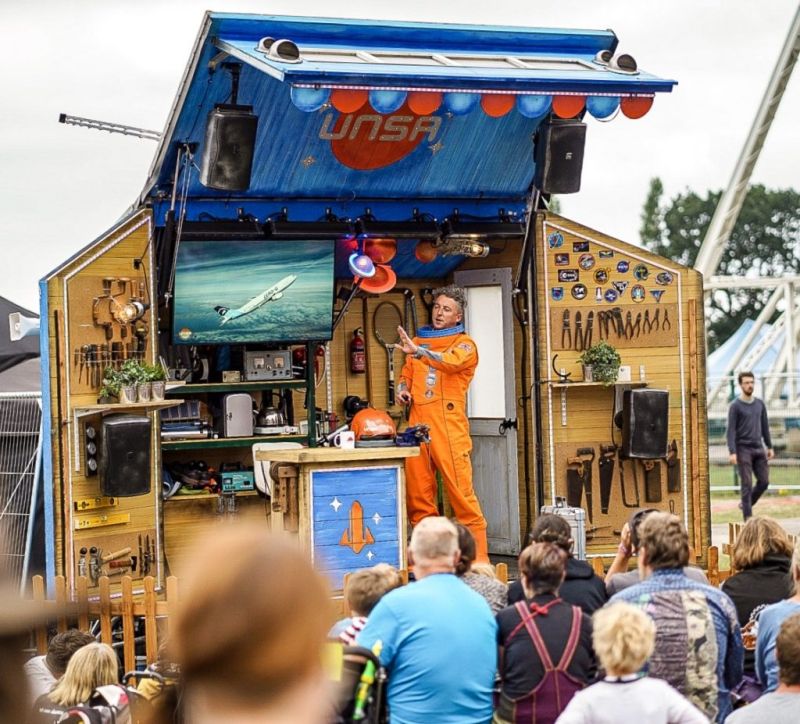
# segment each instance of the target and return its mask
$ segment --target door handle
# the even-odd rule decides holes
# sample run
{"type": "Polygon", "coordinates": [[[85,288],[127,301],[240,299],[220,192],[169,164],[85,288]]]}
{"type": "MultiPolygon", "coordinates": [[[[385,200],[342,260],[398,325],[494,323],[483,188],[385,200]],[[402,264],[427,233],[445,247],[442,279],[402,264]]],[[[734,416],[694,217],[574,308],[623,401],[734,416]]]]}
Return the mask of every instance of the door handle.
{"type": "Polygon", "coordinates": [[[498,430],[499,434],[504,436],[509,428],[517,429],[517,418],[511,419],[506,418],[502,421],[499,426],[498,430]]]}

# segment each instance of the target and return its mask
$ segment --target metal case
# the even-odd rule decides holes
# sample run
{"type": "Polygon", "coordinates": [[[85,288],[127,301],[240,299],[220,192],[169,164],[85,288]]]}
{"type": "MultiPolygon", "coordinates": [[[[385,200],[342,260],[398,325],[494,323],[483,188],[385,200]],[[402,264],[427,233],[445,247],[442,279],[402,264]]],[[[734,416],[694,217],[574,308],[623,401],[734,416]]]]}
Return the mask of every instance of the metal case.
{"type": "Polygon", "coordinates": [[[253,401],[251,396],[245,392],[225,395],[223,399],[223,437],[253,437],[253,401]]]}
{"type": "Polygon", "coordinates": [[[586,558],[586,512],[583,508],[567,506],[564,498],[556,497],[556,505],[552,506],[542,506],[541,511],[542,514],[553,514],[562,516],[569,522],[572,533],[571,536],[573,540],[573,556],[584,561],[586,558]]]}

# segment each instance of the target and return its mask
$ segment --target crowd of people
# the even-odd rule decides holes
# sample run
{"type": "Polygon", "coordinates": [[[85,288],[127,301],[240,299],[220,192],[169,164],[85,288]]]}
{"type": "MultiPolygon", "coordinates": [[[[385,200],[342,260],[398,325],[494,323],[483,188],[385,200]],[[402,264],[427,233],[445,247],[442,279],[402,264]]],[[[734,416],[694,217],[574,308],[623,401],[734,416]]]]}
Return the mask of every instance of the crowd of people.
{"type": "MultiPolygon", "coordinates": [[[[441,517],[424,518],[413,530],[408,553],[412,581],[405,584],[398,571],[382,563],[350,575],[344,595],[348,616],[331,626],[333,609],[326,584],[294,542],[245,525],[221,529],[202,559],[183,576],[182,601],[152,672],[170,676],[173,696],[163,696],[164,682],[139,681],[141,695],[152,702],[151,722],[317,724],[359,720],[352,715],[358,675],[343,686],[342,651],[348,661],[363,662],[370,651],[387,674],[386,699],[390,724],[454,723],[703,722],[795,722],[800,699],[800,550],[775,520],[752,516],[744,526],[731,554],[735,573],[718,589],[708,584],[700,570],[689,566],[689,535],[676,515],[640,510],[624,528],[618,554],[604,582],[586,563],[573,557],[569,525],[560,515],[540,515],[519,561],[519,579],[507,586],[495,578],[492,567],[476,563],[476,546],[470,530],[441,517]],[[627,571],[628,560],[636,553],[637,570],[627,571]]],[[[119,683],[118,654],[83,631],[70,630],[52,637],[47,653],[24,663],[29,724],[66,721],[71,707],[89,702],[94,691],[119,683]]]]}

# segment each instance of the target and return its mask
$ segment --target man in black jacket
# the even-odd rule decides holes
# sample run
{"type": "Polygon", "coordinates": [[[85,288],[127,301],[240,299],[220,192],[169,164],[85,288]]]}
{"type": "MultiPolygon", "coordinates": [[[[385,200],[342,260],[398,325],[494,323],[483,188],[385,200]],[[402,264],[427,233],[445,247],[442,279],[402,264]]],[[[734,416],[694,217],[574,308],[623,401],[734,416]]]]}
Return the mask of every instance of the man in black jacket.
{"type": "MultiPolygon", "coordinates": [[[[567,520],[561,516],[553,514],[544,514],[538,517],[531,533],[531,542],[552,542],[562,548],[569,556],[566,565],[566,577],[559,590],[559,595],[564,601],[580,607],[587,616],[602,607],[608,598],[604,582],[594,572],[591,566],[585,561],[572,557],[571,552],[573,543],[570,526],[567,520]]],[[[508,587],[508,604],[512,605],[518,601],[525,601],[525,595],[520,581],[514,581],[508,587]]]]}

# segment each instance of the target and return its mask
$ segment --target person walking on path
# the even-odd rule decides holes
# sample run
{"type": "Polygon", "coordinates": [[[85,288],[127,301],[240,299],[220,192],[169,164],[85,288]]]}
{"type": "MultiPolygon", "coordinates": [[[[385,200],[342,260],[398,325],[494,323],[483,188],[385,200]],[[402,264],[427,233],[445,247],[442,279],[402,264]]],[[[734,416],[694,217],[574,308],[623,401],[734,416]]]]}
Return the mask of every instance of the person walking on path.
{"type": "Polygon", "coordinates": [[[754,376],[752,372],[741,372],[738,376],[738,382],[741,389],[741,396],[735,399],[729,407],[727,432],[727,441],[731,464],[736,465],[739,471],[741,492],[741,505],[744,521],[752,516],[752,508],[768,487],[769,483],[768,461],[774,457],[766,407],[763,401],[753,396],[754,386],[754,376]],[[753,474],[756,479],[756,487],[751,486],[753,474]]]}

